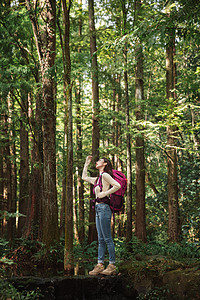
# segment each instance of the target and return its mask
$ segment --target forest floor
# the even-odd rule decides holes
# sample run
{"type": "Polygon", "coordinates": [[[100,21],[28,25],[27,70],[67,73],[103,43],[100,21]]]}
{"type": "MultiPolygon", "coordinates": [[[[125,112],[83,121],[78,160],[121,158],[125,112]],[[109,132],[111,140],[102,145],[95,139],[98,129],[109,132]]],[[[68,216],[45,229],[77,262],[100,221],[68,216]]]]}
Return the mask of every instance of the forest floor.
{"type": "MultiPolygon", "coordinates": [[[[125,261],[123,260],[118,266],[118,275],[122,275],[125,279],[126,285],[135,289],[140,296],[138,299],[185,299],[189,300],[200,299],[200,260],[196,258],[194,259],[186,259],[176,260],[170,257],[158,255],[144,256],[137,254],[135,257],[131,256],[129,260],[125,261]]],[[[8,255],[5,259],[9,259],[14,262],[11,264],[1,262],[1,267],[4,271],[4,276],[9,277],[20,277],[29,276],[45,278],[49,278],[57,276],[61,277],[65,275],[63,269],[63,263],[56,257],[56,253],[51,253],[50,257],[47,253],[43,253],[42,257],[37,255],[37,249],[29,251],[28,252],[26,247],[20,246],[8,255]]],[[[76,274],[87,275],[87,271],[89,271],[79,267],[80,272],[76,274]]]]}

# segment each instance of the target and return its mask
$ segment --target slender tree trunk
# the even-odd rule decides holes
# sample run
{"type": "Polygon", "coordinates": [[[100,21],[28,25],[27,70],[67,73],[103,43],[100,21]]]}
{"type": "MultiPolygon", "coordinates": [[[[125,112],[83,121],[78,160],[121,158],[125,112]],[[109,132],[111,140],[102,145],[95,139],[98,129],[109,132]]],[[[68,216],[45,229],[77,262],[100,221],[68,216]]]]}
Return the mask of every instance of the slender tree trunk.
{"type": "MultiPolygon", "coordinates": [[[[97,53],[96,40],[96,36],[94,16],[94,1],[92,0],[88,0],[89,23],[90,39],[90,50],[91,62],[92,84],[92,111],[93,109],[92,118],[92,150],[93,162],[97,161],[99,157],[99,141],[100,137],[99,122],[99,97],[98,74],[98,67],[97,58],[96,51],[97,53]]],[[[90,204],[89,221],[89,226],[88,241],[90,244],[93,240],[97,240],[97,234],[95,226],[95,213],[90,204]]],[[[96,176],[96,173],[94,169],[92,172],[92,176],[96,176]]],[[[91,186],[90,193],[91,197],[93,197],[92,187],[91,186]]]]}
{"type": "MultiPolygon", "coordinates": [[[[11,213],[12,203],[12,189],[11,182],[12,184],[11,175],[12,168],[11,170],[10,151],[10,142],[8,134],[8,116],[6,112],[4,115],[4,171],[4,177],[3,175],[4,182],[3,180],[4,185],[3,190],[4,188],[3,195],[4,200],[3,203],[3,209],[4,213],[3,222],[3,235],[11,241],[13,237],[12,234],[12,222],[10,218],[9,218],[7,222],[6,217],[7,213],[11,213]]],[[[7,113],[8,111],[8,104],[7,106],[7,113]]]]}
{"type": "MultiPolygon", "coordinates": [[[[142,128],[143,129],[139,123],[144,118],[143,113],[144,90],[143,75],[143,57],[142,46],[140,41],[138,41],[136,47],[136,79],[135,86],[136,84],[135,90],[136,112],[137,130],[138,132],[136,138],[136,236],[142,241],[146,242],[146,227],[145,206],[145,171],[144,142],[144,138],[141,132],[142,128]]],[[[135,6],[137,18],[140,18],[141,5],[141,1],[137,1],[135,6]]]]}
{"type": "MultiPolygon", "coordinates": [[[[26,213],[26,228],[24,232],[24,237],[32,239],[42,241],[42,206],[43,184],[43,171],[42,167],[43,161],[43,145],[41,111],[41,102],[42,92],[43,91],[39,90],[36,96],[36,103],[35,116],[32,107],[31,110],[31,115],[32,125],[34,129],[34,136],[32,136],[31,166],[30,183],[29,201],[26,213]]],[[[30,103],[31,108],[31,94],[29,95],[30,103]]]]}
{"type": "MultiPolygon", "coordinates": [[[[62,198],[61,202],[60,217],[60,237],[63,237],[64,239],[65,231],[65,211],[66,193],[66,148],[65,150],[67,143],[67,134],[66,117],[66,112],[65,110],[64,127],[64,133],[63,150],[63,170],[62,187],[62,198]]],[[[65,106],[66,107],[66,103],[65,106]]],[[[66,110],[66,108],[64,109],[66,110]]]]}
{"type": "MultiPolygon", "coordinates": [[[[129,105],[129,99],[128,82],[127,61],[127,45],[125,42],[124,51],[124,67],[125,69],[124,74],[125,94],[126,119],[126,127],[127,135],[126,133],[127,144],[126,148],[127,156],[127,219],[126,234],[126,238],[127,242],[131,241],[132,237],[132,171],[131,150],[131,138],[129,130],[130,122],[129,105]]],[[[125,0],[121,2],[122,6],[123,21],[123,25],[122,30],[123,30],[123,34],[126,34],[127,11],[126,5],[126,2],[125,0]]]]}
{"type": "Polygon", "coordinates": [[[27,93],[22,91],[21,100],[21,113],[20,134],[20,181],[19,202],[19,213],[25,215],[25,216],[23,216],[19,217],[18,226],[18,231],[17,236],[20,237],[22,236],[25,224],[26,224],[26,218],[25,218],[27,212],[29,195],[29,157],[28,132],[26,129],[26,124],[28,113],[28,95],[27,93]]]}
{"type": "MultiPolygon", "coordinates": [[[[66,193],[66,152],[65,148],[67,143],[67,135],[66,128],[65,128],[64,129],[64,140],[65,140],[63,144],[63,167],[64,173],[63,171],[62,186],[62,197],[61,201],[60,218],[60,237],[63,237],[64,239],[65,231],[65,211],[66,193]]],[[[64,122],[66,123],[65,120],[64,122]]],[[[64,124],[64,128],[65,126],[64,124]]]]}
{"type": "Polygon", "coordinates": [[[77,140],[77,191],[78,201],[79,219],[79,223],[78,230],[79,240],[81,244],[84,242],[85,236],[84,217],[84,187],[83,182],[81,179],[83,167],[82,156],[82,137],[81,118],[81,110],[80,112],[81,106],[80,88],[79,84],[77,99],[76,113],[77,113],[77,140]]]}
{"type": "Polygon", "coordinates": [[[74,227],[73,225],[74,229],[74,238],[78,243],[79,241],[79,222],[78,209],[77,192],[77,183],[76,176],[74,176],[74,180],[73,181],[74,185],[73,194],[73,221],[74,227]]]}
{"type": "MultiPolygon", "coordinates": [[[[117,104],[116,107],[117,113],[119,113],[121,108],[122,97],[121,92],[121,77],[118,73],[116,81],[117,90],[116,88],[116,100],[117,104]]],[[[116,147],[120,149],[122,143],[121,138],[121,126],[120,122],[117,121],[116,126],[116,136],[115,134],[116,140],[116,147]]],[[[119,155],[115,154],[116,167],[117,169],[122,171],[122,160],[121,160],[119,155]]]]}
{"type": "MultiPolygon", "coordinates": [[[[140,132],[142,128],[139,124],[137,127],[138,132],[136,138],[136,236],[140,239],[145,242],[146,240],[146,231],[145,210],[145,169],[144,146],[144,141],[143,134],[140,132]]],[[[136,104],[136,121],[139,122],[143,119],[142,105],[142,101],[144,101],[143,88],[143,65],[142,48],[139,46],[137,49],[137,53],[136,80],[136,90],[135,94],[136,104]]]]}
{"type": "MultiPolygon", "coordinates": [[[[116,110],[116,88],[115,83],[116,79],[115,78],[115,74],[113,77],[113,98],[111,104],[111,108],[110,108],[114,113],[116,110]]],[[[116,121],[116,117],[114,116],[111,124],[112,128],[112,144],[115,148],[116,144],[116,126],[117,122],[116,121]]],[[[113,152],[112,159],[112,165],[114,169],[116,169],[115,158],[115,156],[113,152]]]]}
{"type": "MultiPolygon", "coordinates": [[[[128,75],[126,70],[124,73],[125,90],[126,108],[126,127],[127,133],[126,137],[127,141],[127,221],[126,234],[126,238],[127,242],[131,241],[132,237],[132,170],[131,151],[131,139],[129,129],[130,124],[129,109],[129,103],[128,84],[128,75]]],[[[125,48],[125,65],[127,65],[127,53],[125,48]]]]}
{"type": "MultiPolygon", "coordinates": [[[[16,213],[17,209],[17,173],[16,154],[16,133],[15,124],[12,124],[14,123],[10,121],[14,118],[11,118],[9,123],[10,127],[10,138],[11,142],[10,147],[10,154],[12,158],[11,163],[11,199],[12,199],[10,212],[12,213],[16,213]]],[[[16,216],[13,216],[10,220],[11,234],[11,238],[13,243],[14,237],[16,237],[16,216]]],[[[15,102],[12,98],[10,102],[9,100],[9,115],[13,116],[14,112],[15,102]]]]}
{"type": "MultiPolygon", "coordinates": [[[[82,156],[82,134],[81,113],[81,94],[82,88],[81,83],[82,79],[81,74],[79,74],[78,83],[76,102],[76,110],[77,122],[76,126],[77,130],[77,166],[78,170],[77,187],[78,200],[79,218],[79,224],[78,228],[79,240],[81,244],[83,244],[85,237],[85,229],[84,202],[84,187],[83,182],[81,179],[83,167],[82,156]]],[[[79,32],[78,34],[81,39],[82,35],[82,0],[80,0],[79,3],[79,15],[80,13],[79,22],[79,32]]],[[[81,51],[81,47],[78,48],[78,52],[80,55],[81,51]]]]}
{"type": "MultiPolygon", "coordinates": [[[[169,117],[169,124],[167,128],[167,135],[168,171],[168,237],[170,242],[175,242],[179,241],[180,236],[179,215],[178,192],[178,186],[177,163],[177,153],[176,149],[177,137],[177,129],[175,125],[171,125],[171,117],[169,117]]],[[[174,60],[175,48],[175,28],[168,28],[167,38],[166,57],[166,93],[169,104],[169,113],[172,114],[173,110],[176,105],[176,95],[175,91],[176,83],[176,72],[174,60]]]]}
{"type": "Polygon", "coordinates": [[[72,126],[72,97],[71,88],[72,90],[71,81],[71,70],[70,49],[69,45],[70,37],[70,19],[69,17],[70,13],[71,1],[62,0],[63,13],[64,35],[61,39],[62,46],[63,52],[64,80],[64,90],[66,106],[66,111],[67,139],[67,146],[66,169],[66,187],[65,210],[65,243],[64,264],[64,268],[66,273],[72,273],[73,271],[72,255],[73,245],[73,149],[72,126]]]}

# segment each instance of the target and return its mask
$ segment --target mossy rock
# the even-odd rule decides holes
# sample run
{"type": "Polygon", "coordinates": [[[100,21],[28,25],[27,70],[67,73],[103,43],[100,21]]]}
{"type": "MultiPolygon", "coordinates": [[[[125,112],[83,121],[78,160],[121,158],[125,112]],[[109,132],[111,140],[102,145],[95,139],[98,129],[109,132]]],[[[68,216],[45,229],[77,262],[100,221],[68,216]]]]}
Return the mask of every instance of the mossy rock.
{"type": "Polygon", "coordinates": [[[180,299],[188,299],[186,300],[200,299],[200,270],[196,270],[196,268],[189,268],[184,270],[182,269],[174,270],[166,273],[163,277],[163,284],[167,286],[171,293],[175,295],[180,299]]]}
{"type": "Polygon", "coordinates": [[[129,278],[130,283],[132,284],[139,294],[144,296],[144,300],[152,293],[157,290],[161,293],[163,289],[163,297],[157,299],[176,299],[193,300],[200,299],[200,273],[199,264],[195,265],[197,266],[190,267],[182,262],[170,259],[170,258],[159,256],[152,256],[150,257],[144,257],[141,261],[135,260],[131,260],[127,261],[120,265],[119,269],[121,273],[129,278]]]}

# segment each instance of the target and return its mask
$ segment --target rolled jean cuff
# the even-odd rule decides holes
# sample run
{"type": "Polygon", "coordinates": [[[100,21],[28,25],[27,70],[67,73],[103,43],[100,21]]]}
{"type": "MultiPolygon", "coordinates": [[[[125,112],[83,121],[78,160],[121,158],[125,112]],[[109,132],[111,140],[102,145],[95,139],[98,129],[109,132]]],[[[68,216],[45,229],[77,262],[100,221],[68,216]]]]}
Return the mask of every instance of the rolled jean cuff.
{"type": "Polygon", "coordinates": [[[104,264],[104,261],[102,260],[98,260],[98,264],[104,264]]]}
{"type": "Polygon", "coordinates": [[[115,265],[115,261],[109,261],[109,264],[111,264],[115,265]]]}

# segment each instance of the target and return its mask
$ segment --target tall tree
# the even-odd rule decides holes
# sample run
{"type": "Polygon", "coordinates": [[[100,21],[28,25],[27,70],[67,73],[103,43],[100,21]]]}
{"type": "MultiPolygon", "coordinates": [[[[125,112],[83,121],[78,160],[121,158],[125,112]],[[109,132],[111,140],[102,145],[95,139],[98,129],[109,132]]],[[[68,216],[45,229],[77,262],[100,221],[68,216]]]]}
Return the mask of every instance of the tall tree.
{"type": "MultiPolygon", "coordinates": [[[[142,127],[139,121],[143,120],[144,94],[143,69],[143,53],[142,46],[139,36],[136,42],[135,56],[136,54],[135,85],[136,119],[137,125],[137,133],[135,141],[136,149],[136,236],[142,241],[146,242],[146,231],[145,210],[145,169],[144,142],[144,138],[142,132],[142,127]]],[[[141,9],[141,1],[136,1],[135,8],[135,15],[138,21],[140,19],[141,9]]]]}
{"type": "MultiPolygon", "coordinates": [[[[127,221],[126,234],[126,238],[127,242],[131,241],[132,237],[132,171],[131,150],[131,137],[129,128],[130,124],[130,109],[129,96],[128,81],[127,60],[127,44],[125,41],[123,56],[124,54],[124,76],[125,92],[125,96],[126,118],[126,136],[127,144],[126,148],[127,158],[127,221]]],[[[127,26],[127,17],[128,9],[126,6],[126,0],[122,0],[124,1],[121,1],[122,6],[123,24],[122,28],[123,34],[124,35],[126,34],[127,26]]]]}
{"type": "Polygon", "coordinates": [[[56,113],[54,70],[55,66],[56,44],[56,0],[39,1],[34,3],[35,7],[33,5],[30,0],[26,0],[26,5],[32,25],[39,60],[42,85],[42,104],[41,117],[43,121],[42,127],[43,131],[43,175],[44,179],[43,183],[42,216],[42,241],[48,246],[53,244],[59,239],[58,224],[58,211],[57,202],[56,179],[56,149],[55,145],[56,113]]]}
{"type": "Polygon", "coordinates": [[[178,192],[178,186],[177,163],[177,127],[173,123],[171,116],[173,116],[173,111],[176,106],[176,67],[174,58],[175,56],[175,28],[174,24],[172,20],[170,11],[172,2],[169,1],[167,9],[168,13],[167,13],[169,21],[168,23],[169,25],[167,29],[166,62],[166,94],[168,102],[169,113],[169,117],[167,129],[167,154],[168,185],[168,235],[169,241],[173,242],[177,242],[180,238],[179,223],[179,215],[178,192]]]}
{"type": "MultiPolygon", "coordinates": [[[[81,71],[78,76],[77,84],[76,103],[76,117],[77,123],[76,121],[77,141],[77,165],[78,173],[77,186],[77,190],[79,213],[79,223],[78,230],[79,240],[82,245],[83,242],[85,237],[84,216],[84,187],[82,179],[81,181],[81,176],[83,167],[82,158],[82,134],[81,113],[81,104],[82,82],[82,76],[81,71]]],[[[78,35],[81,41],[82,37],[82,0],[79,0],[79,24],[78,35]]],[[[81,52],[81,48],[79,45],[78,49],[78,53],[80,56],[81,52]]]]}
{"type": "MultiPolygon", "coordinates": [[[[29,197],[29,149],[28,132],[26,128],[26,121],[28,117],[28,94],[25,89],[22,90],[21,101],[21,110],[20,131],[20,181],[19,202],[19,213],[25,215],[27,214],[28,201],[29,197]]],[[[20,216],[22,217],[19,217],[18,226],[18,234],[17,232],[18,237],[21,237],[23,233],[24,227],[26,223],[26,220],[24,216],[20,216]]]]}
{"type": "Polygon", "coordinates": [[[65,127],[67,139],[66,144],[67,151],[66,156],[66,190],[64,210],[65,210],[65,243],[64,264],[64,268],[67,273],[72,273],[73,268],[72,261],[73,239],[73,145],[72,122],[72,95],[71,72],[70,45],[70,15],[71,1],[62,0],[63,18],[63,33],[64,31],[63,37],[60,29],[60,37],[61,41],[63,62],[64,74],[64,89],[65,103],[66,121],[65,127]]]}
{"type": "MultiPolygon", "coordinates": [[[[94,1],[92,0],[88,0],[89,25],[90,41],[90,49],[91,63],[92,85],[92,150],[93,162],[97,161],[99,157],[99,141],[100,137],[99,122],[99,95],[98,72],[97,52],[96,39],[96,35],[94,15],[94,1]]],[[[90,224],[89,227],[88,242],[91,243],[92,241],[97,239],[97,235],[96,230],[94,223],[95,219],[95,215],[94,210],[93,210],[91,205],[90,204],[89,221],[90,224]]],[[[92,176],[96,176],[94,168],[92,171],[92,176]]],[[[91,190],[91,197],[93,196],[92,191],[92,187],[91,190]]]]}

